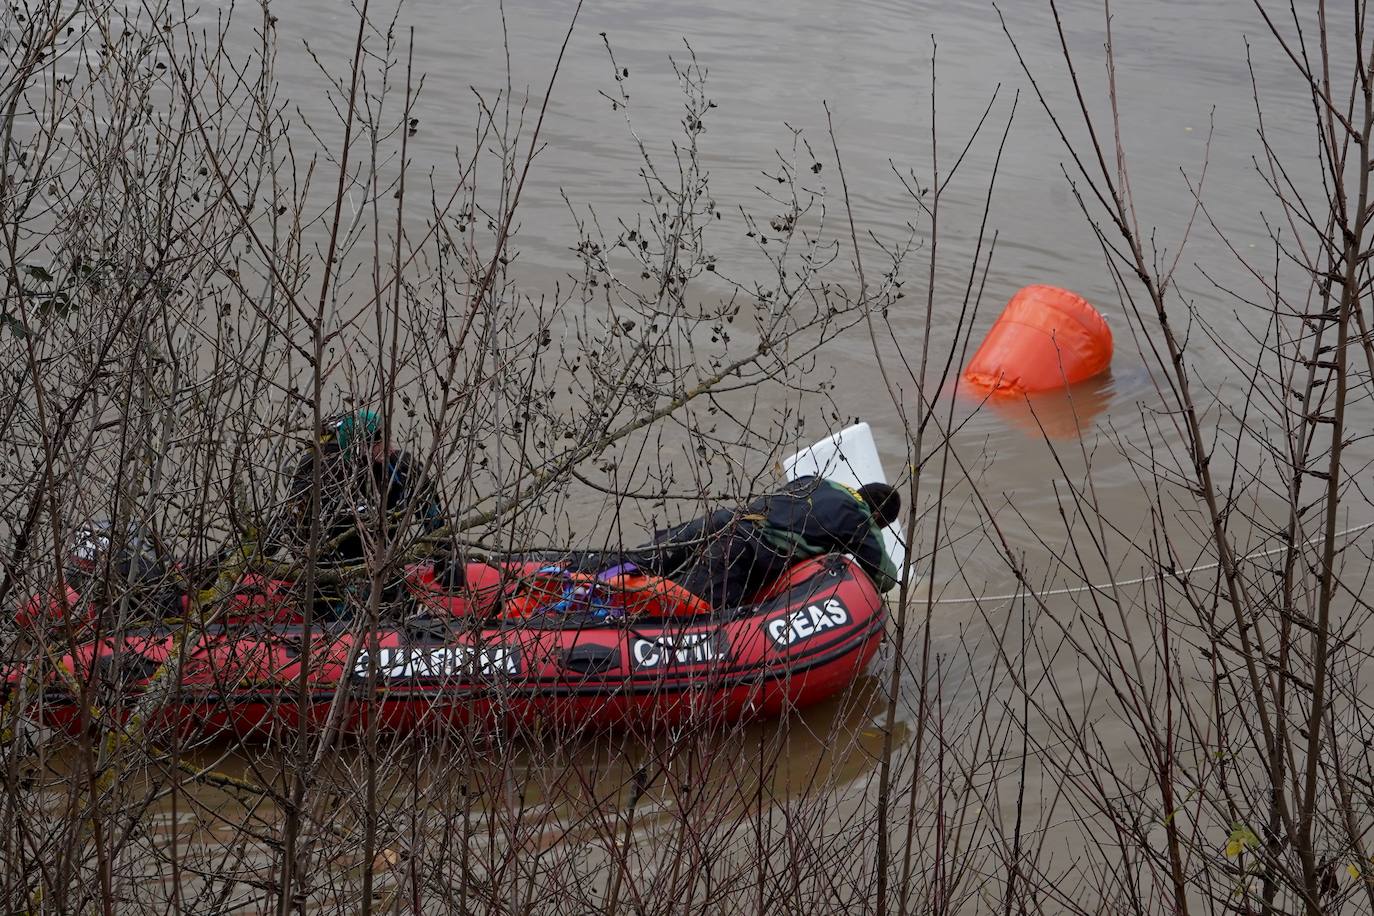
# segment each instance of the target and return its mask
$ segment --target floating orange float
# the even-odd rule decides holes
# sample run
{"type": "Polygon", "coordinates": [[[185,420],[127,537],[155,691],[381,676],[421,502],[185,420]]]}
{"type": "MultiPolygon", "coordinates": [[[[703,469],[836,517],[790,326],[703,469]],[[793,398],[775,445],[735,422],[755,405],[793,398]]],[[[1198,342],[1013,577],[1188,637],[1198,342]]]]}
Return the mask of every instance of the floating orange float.
{"type": "Polygon", "coordinates": [[[1030,285],[1016,292],[996,321],[965,370],[964,377],[969,384],[993,393],[1021,395],[1057,389],[1094,377],[1109,367],[1113,351],[1112,334],[1103,316],[1083,298],[1068,290],[1045,285],[1030,285]]]}

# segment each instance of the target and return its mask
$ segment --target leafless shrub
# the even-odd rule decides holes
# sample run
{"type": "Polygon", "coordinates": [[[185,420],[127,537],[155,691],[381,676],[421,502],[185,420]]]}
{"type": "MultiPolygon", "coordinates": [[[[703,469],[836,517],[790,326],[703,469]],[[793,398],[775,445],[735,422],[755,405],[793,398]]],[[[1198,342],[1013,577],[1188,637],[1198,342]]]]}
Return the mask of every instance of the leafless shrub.
{"type": "MultiPolygon", "coordinates": [[[[621,114],[640,161],[641,212],[607,223],[587,201],[565,201],[576,227],[567,282],[534,292],[520,282],[518,216],[556,94],[561,52],[542,87],[474,96],[474,128],[446,169],[417,170],[410,154],[425,86],[402,17],[382,21],[361,4],[349,60],[315,57],[336,121],[306,122],[274,75],[278,43],[270,4],[207,26],[173,4],[13,5],[4,11],[0,225],[5,247],[0,424],[4,445],[0,604],[64,598],[73,536],[99,518],[115,543],[94,574],[106,614],[4,635],[6,660],[48,664],[78,644],[171,617],[174,650],[130,712],[113,684],[73,679],[83,725],[68,737],[35,729],[22,693],[5,704],[0,889],[7,911],[766,912],[1337,912],[1371,907],[1369,709],[1364,696],[1368,502],[1361,487],[1374,356],[1367,315],[1372,103],[1362,3],[1350,23],[1259,15],[1310,95],[1320,159],[1313,179],[1268,144],[1259,88],[1260,170],[1275,195],[1268,264],[1239,257],[1253,288],[1216,287],[1241,313],[1233,328],[1192,305],[1174,279],[1189,237],[1213,226],[1201,170],[1187,175],[1197,203],[1167,254],[1132,199],[1106,19],[1106,121],[1065,40],[1074,99],[1050,99],[1029,67],[1029,87],[1066,142],[1069,183],[1098,237],[1160,402],[1105,437],[1136,473],[1148,518],[1117,519],[1096,495],[1093,450],[1046,436],[1064,474],[1055,484],[1065,530],[1036,532],[1048,562],[1025,555],[1003,528],[1015,508],[985,491],[951,391],[985,292],[1000,158],[1020,102],[997,93],[969,138],[939,138],[933,91],[928,166],[899,169],[894,188],[910,200],[913,230],[895,241],[867,234],[847,198],[842,137],[792,135],[754,208],[714,198],[702,153],[713,108],[704,66],[689,46],[670,63],[682,86],[681,129],[666,158],[637,111],[608,37],[605,103],[621,114]],[[332,593],[362,634],[395,612],[388,590],[409,562],[436,555],[632,545],[650,528],[766,487],[775,461],[810,438],[801,418],[831,395],[820,348],[844,332],[869,337],[887,395],[903,420],[908,548],[926,582],[904,576],[886,651],[853,693],[784,721],[590,734],[562,723],[439,725],[415,734],[343,733],[338,705],[324,729],[192,741],[157,720],[198,640],[218,625],[247,573],[288,577],[308,616],[332,593]],[[375,407],[443,497],[442,524],[369,530],[362,561],[337,569],[318,523],[292,551],[274,553],[290,467],[340,409],[375,407]],[[985,191],[972,256],[961,262],[941,247],[946,190],[955,177],[985,191]],[[991,597],[965,570],[969,513],[1016,579],[1016,594],[991,597]],[[933,348],[937,281],[954,274],[964,289],[950,348],[933,348]],[[1191,366],[1219,356],[1244,380],[1239,393],[1203,391],[1191,366]],[[977,613],[952,639],[940,639],[942,605],[959,602],[977,613]],[[999,150],[992,173],[969,178],[964,155],[975,143],[999,150]],[[924,325],[919,353],[903,330],[924,325]]],[[[311,708],[308,640],[282,716],[311,708]]]]}
{"type": "MultiPolygon", "coordinates": [[[[789,908],[839,907],[855,896],[827,876],[870,831],[861,785],[877,753],[867,722],[872,693],[861,691],[795,727],[698,725],[678,730],[591,737],[549,729],[440,728],[395,740],[372,725],[359,736],[342,736],[337,703],[325,729],[194,742],[159,720],[202,636],[221,624],[231,593],[251,570],[295,579],[309,632],[320,592],[344,580],[347,611],[364,633],[388,613],[386,590],[406,563],[437,552],[513,550],[591,536],[610,546],[641,539],[636,525],[748,493],[799,435],[796,398],[825,395],[827,381],[806,378],[821,345],[896,298],[895,262],[883,284],[855,289],[827,225],[833,203],[805,179],[816,156],[801,135],[779,161],[763,215],[740,211],[764,269],[729,278],[714,253],[722,223],[698,151],[711,111],[704,71],[689,47],[673,66],[683,86],[682,136],[662,162],[641,141],[621,75],[611,95],[641,153],[644,213],[610,228],[577,202],[576,272],[565,286],[532,294],[516,281],[518,214],[559,67],[539,94],[476,98],[477,130],[448,173],[416,174],[407,151],[424,85],[405,30],[360,8],[350,61],[317,59],[337,123],[305,122],[274,77],[277,42],[270,5],[206,26],[170,4],[14,6],[4,11],[6,139],[0,169],[6,250],[3,346],[11,372],[0,396],[6,444],[3,600],[10,607],[35,594],[63,609],[56,627],[9,634],[8,659],[42,665],[102,636],[121,637],[171,613],[171,651],[131,710],[119,695],[122,672],[64,682],[79,699],[81,725],[70,739],[33,729],[23,691],[7,703],[2,894],[11,911],[395,909],[671,909],[780,900],[789,908]],[[316,522],[292,554],[273,553],[291,460],[312,449],[332,413],[373,406],[441,492],[446,513],[437,531],[376,529],[354,569],[323,566],[327,535],[316,522]],[[88,624],[65,601],[72,539],[100,518],[112,543],[91,575],[106,611],[88,624]],[[779,842],[815,870],[805,877],[775,857],[779,842]]],[[[283,706],[306,713],[314,639],[302,640],[302,673],[283,706]]]]}

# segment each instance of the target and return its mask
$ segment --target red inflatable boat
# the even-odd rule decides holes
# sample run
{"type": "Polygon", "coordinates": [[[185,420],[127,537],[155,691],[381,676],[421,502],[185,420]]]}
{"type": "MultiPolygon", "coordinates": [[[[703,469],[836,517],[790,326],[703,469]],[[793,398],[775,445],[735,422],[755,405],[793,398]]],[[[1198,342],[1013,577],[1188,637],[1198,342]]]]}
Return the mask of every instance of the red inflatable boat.
{"type": "MultiPolygon", "coordinates": [[[[437,589],[427,568],[411,570],[410,583],[424,614],[370,631],[340,623],[304,628],[290,603],[290,583],[260,582],[239,594],[217,623],[155,627],[80,642],[73,651],[34,653],[4,676],[9,699],[36,721],[65,730],[81,729],[95,715],[125,718],[142,701],[145,729],[199,735],[268,733],[335,722],[343,731],[358,732],[373,718],[388,732],[472,722],[490,724],[544,722],[599,726],[633,723],[675,723],[696,715],[733,719],[751,715],[772,715],[830,697],[852,682],[868,664],[884,632],[885,606],[870,579],[849,558],[833,555],[799,564],[746,607],[712,613],[670,581],[645,576],[611,581],[552,570],[512,577],[508,569],[486,582],[470,568],[466,592],[450,596],[437,589]],[[493,620],[487,613],[499,593],[501,615],[493,620]],[[181,665],[169,664],[181,637],[181,665]]],[[[28,617],[44,617],[50,610],[30,604],[28,617]]]]}

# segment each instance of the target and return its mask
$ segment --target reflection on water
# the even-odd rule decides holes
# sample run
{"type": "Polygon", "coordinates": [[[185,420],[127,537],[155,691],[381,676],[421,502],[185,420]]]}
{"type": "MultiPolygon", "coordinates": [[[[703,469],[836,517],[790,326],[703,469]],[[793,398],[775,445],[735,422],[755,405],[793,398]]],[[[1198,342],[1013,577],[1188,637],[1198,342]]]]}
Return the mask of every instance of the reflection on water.
{"type": "MultiPolygon", "coordinates": [[[[1060,390],[1020,396],[996,395],[978,399],[981,410],[991,412],[1000,420],[1034,437],[1046,437],[1052,440],[1078,439],[1092,432],[1096,420],[1114,401],[1117,391],[1112,372],[1108,370],[1096,377],[1060,390]]],[[[966,399],[975,395],[962,386],[960,390],[966,399]]]]}
{"type": "MultiPolygon", "coordinates": [[[[537,730],[484,734],[461,732],[421,733],[385,740],[384,758],[393,763],[415,751],[425,782],[450,769],[455,751],[477,751],[461,777],[473,786],[498,784],[508,770],[519,775],[521,805],[567,805],[571,799],[559,796],[560,781],[570,770],[592,775],[586,789],[614,806],[629,804],[630,772],[651,752],[671,758],[697,743],[708,743],[714,751],[700,772],[709,781],[746,764],[755,769],[760,749],[767,749],[767,756],[787,764],[762,770],[768,796],[782,801],[817,793],[841,791],[871,774],[881,750],[882,732],[877,723],[886,707],[878,677],[864,675],[851,688],[830,699],[778,719],[759,719],[737,724],[698,722],[675,730],[623,730],[602,734],[539,734],[537,730]]],[[[243,779],[258,779],[275,785],[291,767],[290,759],[282,757],[282,749],[220,740],[186,750],[185,757],[195,765],[243,779]]],[[[352,736],[340,742],[328,767],[337,775],[358,772],[366,763],[368,752],[360,737],[352,736]]],[[[504,807],[500,795],[483,798],[482,809],[493,813],[504,807]]],[[[899,747],[905,739],[908,725],[898,721],[893,741],[899,747]]],[[[392,778],[404,782],[405,773],[393,767],[392,778]]],[[[644,791],[650,795],[656,779],[648,779],[644,791]]]]}
{"type": "MultiPolygon", "coordinates": [[[[311,773],[307,837],[320,870],[339,886],[355,881],[364,861],[367,791],[375,798],[373,866],[379,882],[399,886],[419,864],[427,870],[454,867],[467,876],[532,855],[573,863],[580,873],[603,867],[627,841],[650,852],[661,842],[680,845],[682,830],[745,834],[776,810],[806,810],[807,823],[867,827],[869,814],[863,800],[871,791],[884,738],[880,722],[885,706],[877,678],[862,677],[850,691],[782,719],[735,725],[703,723],[667,730],[594,735],[435,733],[380,740],[374,755],[362,739],[352,739],[321,758],[311,773]]],[[[279,861],[291,775],[300,757],[287,746],[239,744],[220,740],[181,750],[179,769],[163,762],[100,782],[109,811],[136,810],[141,828],[132,846],[146,876],[172,884],[168,866],[175,855],[184,894],[216,888],[214,875],[234,874],[228,898],[248,907],[279,861]]],[[[58,752],[53,741],[30,772],[29,814],[60,823],[80,808],[87,759],[80,743],[58,752]]],[[[906,726],[900,722],[893,741],[899,748],[908,740],[906,726]]]]}

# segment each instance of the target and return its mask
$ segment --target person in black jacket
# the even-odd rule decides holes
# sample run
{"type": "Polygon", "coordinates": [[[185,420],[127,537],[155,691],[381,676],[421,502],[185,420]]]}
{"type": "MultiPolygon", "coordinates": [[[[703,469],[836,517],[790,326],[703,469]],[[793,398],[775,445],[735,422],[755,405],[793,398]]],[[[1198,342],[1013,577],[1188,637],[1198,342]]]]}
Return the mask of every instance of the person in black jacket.
{"type": "MultiPolygon", "coordinates": [[[[386,443],[380,418],[375,411],[361,410],[342,415],[328,423],[320,447],[320,482],[318,510],[321,530],[319,560],[333,564],[359,563],[365,558],[365,539],[377,531],[377,512],[385,512],[388,535],[395,536],[414,526],[426,532],[439,528],[444,520],[441,505],[431,484],[415,469],[407,453],[386,443]]],[[[302,554],[309,544],[311,530],[316,452],[311,446],[299,460],[288,491],[285,518],[279,541],[302,554]]]]}
{"type": "Polygon", "coordinates": [[[897,585],[898,573],[883,544],[882,529],[900,517],[900,495],[887,484],[871,483],[855,489],[818,477],[801,477],[786,484],[780,491],[757,498],[735,510],[724,509],[660,533],[655,537],[651,566],[707,601],[713,609],[736,607],[799,561],[829,553],[851,554],[882,593],[897,585]]]}

